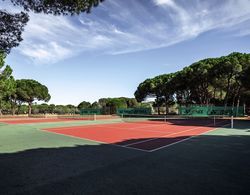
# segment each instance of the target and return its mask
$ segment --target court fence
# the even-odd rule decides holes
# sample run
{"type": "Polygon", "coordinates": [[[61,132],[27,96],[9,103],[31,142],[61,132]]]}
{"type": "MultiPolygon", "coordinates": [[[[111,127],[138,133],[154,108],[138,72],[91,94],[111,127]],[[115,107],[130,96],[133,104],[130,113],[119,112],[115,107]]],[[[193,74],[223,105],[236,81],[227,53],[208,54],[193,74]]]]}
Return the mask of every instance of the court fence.
{"type": "Polygon", "coordinates": [[[211,116],[216,115],[227,116],[231,116],[240,117],[245,115],[243,106],[238,107],[234,107],[228,106],[229,107],[219,106],[200,106],[194,105],[196,106],[180,106],[179,109],[179,113],[180,115],[199,116],[211,116]]]}
{"type": "Polygon", "coordinates": [[[148,115],[152,114],[152,112],[151,108],[119,108],[121,109],[117,109],[117,113],[118,115],[133,114],[143,114],[148,115]]]}
{"type": "Polygon", "coordinates": [[[88,109],[81,109],[80,111],[80,115],[101,115],[102,113],[102,109],[87,108],[88,109]]]}
{"type": "Polygon", "coordinates": [[[96,108],[98,109],[91,108],[81,109],[80,111],[80,115],[106,115],[115,114],[119,115],[126,114],[144,114],[148,115],[153,113],[152,112],[151,108],[118,108],[114,110],[113,110],[109,107],[106,107],[102,108],[96,108]]]}

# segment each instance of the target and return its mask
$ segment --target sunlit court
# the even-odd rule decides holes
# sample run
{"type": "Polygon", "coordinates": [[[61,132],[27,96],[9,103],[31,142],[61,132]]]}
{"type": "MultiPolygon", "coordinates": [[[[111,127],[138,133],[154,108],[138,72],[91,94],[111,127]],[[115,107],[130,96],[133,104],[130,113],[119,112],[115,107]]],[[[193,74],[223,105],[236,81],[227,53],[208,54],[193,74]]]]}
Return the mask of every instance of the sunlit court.
{"type": "Polygon", "coordinates": [[[231,120],[225,120],[205,119],[204,118],[200,119],[181,119],[152,118],[136,118],[136,120],[132,119],[132,120],[127,119],[123,122],[120,123],[92,125],[69,127],[62,127],[43,129],[44,130],[50,132],[67,136],[70,136],[81,139],[85,139],[93,141],[107,144],[111,144],[127,148],[132,149],[150,152],[159,150],[166,147],[189,139],[195,136],[197,136],[224,126],[231,126],[231,120]]]}

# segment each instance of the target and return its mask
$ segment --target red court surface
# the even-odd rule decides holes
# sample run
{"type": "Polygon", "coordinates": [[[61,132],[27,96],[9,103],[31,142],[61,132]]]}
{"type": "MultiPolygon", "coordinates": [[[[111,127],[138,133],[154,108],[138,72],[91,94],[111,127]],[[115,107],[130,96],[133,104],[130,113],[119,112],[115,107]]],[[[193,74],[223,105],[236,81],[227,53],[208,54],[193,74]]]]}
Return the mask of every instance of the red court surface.
{"type": "MultiPolygon", "coordinates": [[[[0,120],[0,123],[13,124],[25,124],[38,123],[55,122],[74,121],[72,120],[85,120],[83,119],[73,119],[67,118],[63,119],[57,118],[41,118],[37,119],[33,118],[35,119],[4,119],[0,120]]],[[[84,119],[87,120],[89,119],[84,119]]]]}
{"type": "MultiPolygon", "coordinates": [[[[67,118],[16,118],[0,119],[0,123],[11,124],[23,124],[40,123],[57,122],[63,122],[72,121],[79,120],[77,121],[86,120],[94,120],[94,118],[92,116],[91,118],[87,117],[86,118],[82,117],[76,118],[78,117],[73,118],[69,117],[70,118],[65,117],[67,118]]],[[[98,120],[106,120],[119,118],[115,116],[104,116],[100,115],[95,118],[98,120]]]]}
{"type": "Polygon", "coordinates": [[[200,135],[213,130],[226,124],[222,122],[215,127],[209,123],[205,124],[193,125],[174,124],[166,123],[128,123],[124,122],[122,123],[96,125],[77,126],[71,127],[49,128],[43,130],[54,133],[93,141],[106,144],[111,144],[123,147],[144,151],[151,152],[158,150],[163,148],[186,140],[192,137],[200,135]]]}

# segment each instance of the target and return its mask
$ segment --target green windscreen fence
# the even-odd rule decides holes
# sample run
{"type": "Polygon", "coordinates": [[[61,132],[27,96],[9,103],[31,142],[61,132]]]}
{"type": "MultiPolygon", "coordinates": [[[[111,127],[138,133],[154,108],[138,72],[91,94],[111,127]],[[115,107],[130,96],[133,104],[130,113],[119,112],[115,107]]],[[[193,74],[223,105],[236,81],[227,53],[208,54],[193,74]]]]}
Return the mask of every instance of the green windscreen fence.
{"type": "Polygon", "coordinates": [[[151,108],[119,108],[121,109],[117,109],[117,113],[118,115],[131,114],[143,114],[148,115],[152,114],[152,112],[151,108]]]}
{"type": "Polygon", "coordinates": [[[88,108],[90,109],[81,109],[80,111],[80,115],[92,115],[96,114],[97,115],[101,115],[102,113],[101,109],[92,109],[88,108]]]}
{"type": "Polygon", "coordinates": [[[224,106],[180,106],[179,109],[179,113],[180,115],[199,116],[208,116],[215,115],[238,116],[244,116],[244,108],[242,107],[234,107],[229,106],[225,108],[224,106]]]}

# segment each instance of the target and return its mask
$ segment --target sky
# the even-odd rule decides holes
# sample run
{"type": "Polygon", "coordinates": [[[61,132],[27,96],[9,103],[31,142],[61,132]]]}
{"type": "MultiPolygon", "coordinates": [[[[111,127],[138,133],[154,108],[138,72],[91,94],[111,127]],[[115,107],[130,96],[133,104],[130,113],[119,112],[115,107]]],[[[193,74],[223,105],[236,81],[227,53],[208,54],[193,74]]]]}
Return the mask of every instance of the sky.
{"type": "MultiPolygon", "coordinates": [[[[60,104],[72,104],[77,105],[82,101],[94,102],[103,97],[132,97],[138,85],[146,79],[162,74],[178,71],[184,67],[204,58],[217,57],[235,52],[250,53],[250,0],[139,0],[106,0],[89,14],[84,13],[76,16],[57,16],[29,13],[30,19],[23,33],[23,40],[19,46],[12,50],[6,61],[13,69],[13,74],[16,79],[34,79],[47,86],[51,95],[49,103],[60,104]]],[[[12,12],[18,12],[21,8],[14,7],[7,1],[1,3],[0,7],[12,12]]]]}

